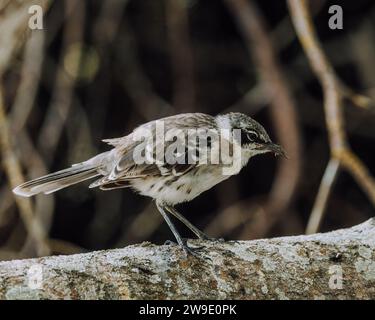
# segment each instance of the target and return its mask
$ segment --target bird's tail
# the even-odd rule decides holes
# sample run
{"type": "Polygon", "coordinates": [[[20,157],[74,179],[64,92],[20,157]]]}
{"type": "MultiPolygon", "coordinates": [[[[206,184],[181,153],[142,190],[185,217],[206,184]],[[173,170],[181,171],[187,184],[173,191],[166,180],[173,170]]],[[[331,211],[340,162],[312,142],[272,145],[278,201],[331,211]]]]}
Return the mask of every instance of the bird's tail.
{"type": "Polygon", "coordinates": [[[40,193],[49,194],[69,186],[100,175],[98,171],[98,165],[95,165],[88,161],[76,164],[69,168],[49,174],[33,180],[24,183],[20,185],[13,189],[14,193],[20,196],[29,197],[40,193]]]}

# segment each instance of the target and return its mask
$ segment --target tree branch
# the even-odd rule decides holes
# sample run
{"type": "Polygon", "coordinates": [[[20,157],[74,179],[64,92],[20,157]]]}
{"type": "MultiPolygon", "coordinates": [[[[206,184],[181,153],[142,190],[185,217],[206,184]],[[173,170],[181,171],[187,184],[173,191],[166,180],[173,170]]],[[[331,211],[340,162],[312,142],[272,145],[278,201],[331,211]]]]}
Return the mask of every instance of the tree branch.
{"type": "Polygon", "coordinates": [[[199,259],[192,257],[185,259],[182,250],[176,246],[158,246],[148,243],[133,245],[126,248],[66,256],[55,256],[36,259],[18,260],[0,263],[0,299],[18,299],[25,298],[48,299],[212,299],[326,299],[375,298],[375,218],[351,228],[320,234],[249,241],[215,243],[196,240],[191,240],[190,245],[203,245],[201,254],[209,259],[199,259]],[[342,271],[342,290],[339,281],[335,281],[342,271]]]}

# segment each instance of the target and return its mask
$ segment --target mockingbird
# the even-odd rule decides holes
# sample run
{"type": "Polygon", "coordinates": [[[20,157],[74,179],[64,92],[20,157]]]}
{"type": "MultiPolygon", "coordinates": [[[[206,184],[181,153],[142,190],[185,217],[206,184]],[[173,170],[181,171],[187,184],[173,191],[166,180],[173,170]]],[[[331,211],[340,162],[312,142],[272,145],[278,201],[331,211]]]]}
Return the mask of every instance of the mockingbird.
{"type": "Polygon", "coordinates": [[[201,239],[209,239],[203,232],[193,225],[173,207],[174,205],[192,200],[203,192],[240,171],[252,156],[272,151],[276,155],[284,155],[282,148],[278,145],[272,142],[264,128],[257,122],[250,117],[240,113],[230,113],[214,117],[203,113],[186,113],[151,121],[136,128],[131,134],[122,137],[103,141],[114,147],[111,150],[100,154],[86,161],[73,165],[69,168],[26,182],[15,188],[13,192],[18,195],[27,197],[42,193],[48,194],[88,179],[101,177],[90,184],[90,188],[98,187],[103,190],[107,190],[130,187],[142,195],[153,198],[159,211],[172,231],[178,243],[186,253],[193,253],[192,248],[188,247],[186,240],[181,237],[170,218],[170,214],[176,217],[201,239]],[[226,141],[228,146],[226,153],[217,148],[219,140],[226,141]],[[228,158],[237,163],[232,171],[224,171],[232,166],[223,160],[228,158]],[[189,138],[195,131],[195,135],[190,140],[189,138]],[[164,129],[158,131],[160,124],[164,129]],[[221,151],[213,153],[213,149],[221,151]],[[199,139],[200,134],[205,139],[199,139]]]}

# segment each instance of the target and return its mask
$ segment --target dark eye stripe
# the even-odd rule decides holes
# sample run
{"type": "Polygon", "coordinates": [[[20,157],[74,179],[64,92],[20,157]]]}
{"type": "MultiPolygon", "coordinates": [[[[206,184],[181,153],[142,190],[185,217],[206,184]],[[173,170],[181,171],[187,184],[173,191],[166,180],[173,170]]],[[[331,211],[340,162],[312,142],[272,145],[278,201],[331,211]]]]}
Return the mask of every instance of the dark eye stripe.
{"type": "Polygon", "coordinates": [[[258,134],[254,132],[251,132],[247,133],[247,140],[253,142],[258,142],[260,140],[258,134]]]}
{"type": "Polygon", "coordinates": [[[261,138],[257,132],[253,131],[249,131],[241,130],[241,143],[243,144],[256,142],[257,143],[264,143],[263,139],[261,138]]]}

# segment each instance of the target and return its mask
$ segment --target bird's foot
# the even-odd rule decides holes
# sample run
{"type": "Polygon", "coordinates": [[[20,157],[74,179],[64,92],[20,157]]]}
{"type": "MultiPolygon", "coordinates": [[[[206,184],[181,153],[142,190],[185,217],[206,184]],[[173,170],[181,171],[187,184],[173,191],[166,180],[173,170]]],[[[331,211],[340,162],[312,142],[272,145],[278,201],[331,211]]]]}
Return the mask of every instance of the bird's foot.
{"type": "Polygon", "coordinates": [[[185,244],[181,246],[185,254],[186,258],[190,255],[196,257],[194,258],[202,259],[200,258],[205,258],[199,251],[203,249],[204,248],[203,246],[195,247],[188,246],[186,242],[185,244]]]}
{"type": "Polygon", "coordinates": [[[173,245],[177,245],[177,243],[171,240],[166,240],[164,243],[164,245],[169,245],[167,246],[173,245]]]}
{"type": "Polygon", "coordinates": [[[190,255],[195,257],[199,259],[203,258],[206,259],[211,260],[211,259],[207,257],[203,257],[201,253],[199,251],[205,248],[203,247],[205,246],[199,246],[193,247],[189,246],[187,242],[189,240],[185,238],[183,238],[181,244],[175,242],[170,240],[165,241],[164,245],[179,245],[182,249],[187,257],[190,255]]]}

